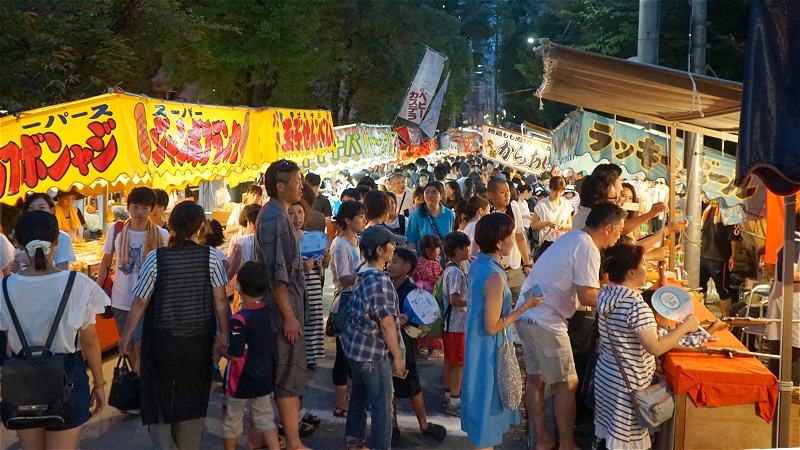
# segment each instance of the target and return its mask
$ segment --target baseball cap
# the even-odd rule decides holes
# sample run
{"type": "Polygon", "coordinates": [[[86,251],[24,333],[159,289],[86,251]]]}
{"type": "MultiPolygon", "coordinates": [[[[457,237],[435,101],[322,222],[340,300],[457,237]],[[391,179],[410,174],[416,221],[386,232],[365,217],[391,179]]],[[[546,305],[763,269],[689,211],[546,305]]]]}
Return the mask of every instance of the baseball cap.
{"type": "Polygon", "coordinates": [[[446,181],[457,181],[458,179],[458,175],[451,173],[446,175],[446,181]]]}
{"type": "Polygon", "coordinates": [[[366,228],[362,234],[361,234],[360,247],[364,249],[369,249],[373,250],[377,248],[385,245],[390,242],[394,242],[396,244],[401,244],[406,242],[406,238],[396,234],[384,225],[379,224],[366,228]]]}

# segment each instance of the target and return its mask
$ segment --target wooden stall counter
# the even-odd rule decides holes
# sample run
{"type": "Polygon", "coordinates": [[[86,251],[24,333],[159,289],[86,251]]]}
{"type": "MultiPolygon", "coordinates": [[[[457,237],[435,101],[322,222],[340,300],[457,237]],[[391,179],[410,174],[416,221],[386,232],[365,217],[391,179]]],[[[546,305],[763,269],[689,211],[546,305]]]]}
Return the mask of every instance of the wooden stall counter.
{"type": "MultiPolygon", "coordinates": [[[[673,351],[665,354],[663,368],[669,385],[676,396],[676,413],[672,420],[665,424],[655,443],[654,448],[663,449],[700,449],[761,448],[771,447],[772,423],[778,396],[777,378],[756,358],[751,356],[737,356],[731,359],[723,355],[673,351]]],[[[714,334],[720,339],[707,345],[718,347],[747,350],[728,330],[722,330],[714,334]]],[[[695,316],[701,320],[714,320],[713,314],[701,304],[695,301],[695,316]]]]}

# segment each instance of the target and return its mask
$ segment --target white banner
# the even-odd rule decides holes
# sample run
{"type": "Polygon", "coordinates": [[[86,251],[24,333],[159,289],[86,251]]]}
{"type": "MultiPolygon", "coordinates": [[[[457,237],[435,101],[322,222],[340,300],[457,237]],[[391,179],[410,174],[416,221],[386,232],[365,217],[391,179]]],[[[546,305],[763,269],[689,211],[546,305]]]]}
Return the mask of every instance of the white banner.
{"type": "Polygon", "coordinates": [[[440,115],[444,96],[448,87],[449,75],[448,75],[431,103],[429,110],[424,120],[420,125],[420,129],[430,138],[434,136],[440,115]]]}
{"type": "Polygon", "coordinates": [[[442,55],[427,48],[411,84],[398,116],[399,117],[418,124],[422,121],[428,106],[428,101],[434,94],[438,85],[443,69],[446,58],[442,55]]]}
{"type": "Polygon", "coordinates": [[[527,136],[506,129],[483,125],[483,143],[482,156],[504,165],[512,167],[520,171],[537,175],[550,168],[549,160],[552,142],[535,137],[527,136]]]}

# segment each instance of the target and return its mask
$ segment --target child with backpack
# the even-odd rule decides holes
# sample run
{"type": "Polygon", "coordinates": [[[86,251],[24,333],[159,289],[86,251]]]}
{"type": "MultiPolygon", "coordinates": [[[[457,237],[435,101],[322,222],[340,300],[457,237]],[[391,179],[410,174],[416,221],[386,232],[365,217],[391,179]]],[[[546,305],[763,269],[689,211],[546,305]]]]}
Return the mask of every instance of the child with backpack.
{"type": "MultiPolygon", "coordinates": [[[[392,377],[395,398],[409,398],[419,423],[421,432],[430,436],[439,441],[443,440],[448,432],[441,425],[429,423],[427,420],[419,375],[417,369],[417,360],[418,350],[417,339],[408,334],[407,329],[415,336],[413,324],[408,322],[408,317],[405,313],[404,302],[408,294],[418,287],[409,276],[417,266],[418,258],[412,250],[404,247],[397,247],[392,259],[387,268],[387,272],[397,292],[399,303],[401,334],[406,350],[405,355],[405,366],[408,371],[406,378],[392,377]]],[[[397,446],[399,442],[400,431],[397,423],[396,408],[393,408],[392,447],[397,446]]]]}
{"type": "MultiPolygon", "coordinates": [[[[441,247],[441,241],[436,235],[430,234],[426,234],[420,240],[418,244],[420,253],[417,265],[411,276],[415,283],[424,289],[433,294],[434,287],[441,276],[443,270],[439,262],[441,247]]],[[[419,347],[423,349],[428,349],[428,358],[443,358],[443,345],[440,338],[425,335],[419,338],[419,347]]]]}
{"type": "Polygon", "coordinates": [[[465,233],[457,231],[449,234],[445,237],[443,244],[444,251],[448,261],[442,277],[442,305],[444,309],[444,352],[443,375],[445,394],[446,412],[451,415],[460,417],[461,404],[460,395],[464,361],[467,301],[467,294],[468,290],[467,277],[462,268],[462,263],[469,259],[470,249],[470,239],[465,233]]]}
{"type": "Polygon", "coordinates": [[[238,289],[242,304],[241,309],[230,318],[230,334],[228,346],[225,356],[229,361],[227,368],[223,390],[225,396],[223,424],[224,449],[235,449],[237,440],[243,431],[243,422],[244,408],[249,405],[251,420],[251,426],[255,426],[269,449],[276,450],[280,448],[273,406],[273,389],[272,348],[268,329],[261,325],[271,320],[271,314],[260,298],[267,292],[267,268],[262,262],[248,261],[243,264],[237,273],[238,289]]]}

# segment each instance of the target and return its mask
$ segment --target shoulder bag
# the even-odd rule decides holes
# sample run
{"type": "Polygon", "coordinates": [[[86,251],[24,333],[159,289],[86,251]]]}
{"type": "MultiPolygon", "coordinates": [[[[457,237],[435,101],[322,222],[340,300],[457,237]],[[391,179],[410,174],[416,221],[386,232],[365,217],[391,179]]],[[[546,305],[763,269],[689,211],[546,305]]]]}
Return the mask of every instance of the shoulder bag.
{"type": "Polygon", "coordinates": [[[612,352],[630,396],[641,425],[651,430],[655,429],[665,422],[673,417],[675,406],[673,396],[664,379],[659,379],[659,382],[641,390],[634,390],[628,378],[620,357],[611,337],[606,313],[603,317],[606,324],[607,334],[609,342],[612,352]]]}
{"type": "MultiPolygon", "coordinates": [[[[441,234],[435,222],[430,214],[426,205],[422,205],[421,210],[421,214],[425,216],[434,231],[435,236],[442,242],[444,238],[441,234]]],[[[440,266],[444,267],[445,266],[444,262],[445,254],[443,247],[440,252],[439,262],[440,266]]]]}
{"type": "Polygon", "coordinates": [[[51,348],[73,286],[76,272],[72,271],[69,275],[67,284],[44,346],[32,346],[28,343],[8,295],[7,284],[8,276],[2,280],[2,287],[6,305],[22,347],[19,353],[3,363],[3,376],[0,392],[2,399],[0,403],[0,414],[7,429],[14,430],[57,426],[69,423],[73,415],[73,406],[71,398],[72,376],[65,371],[64,356],[52,353],[51,348]]]}
{"type": "Polygon", "coordinates": [[[512,411],[518,409],[520,403],[523,395],[523,386],[520,368],[514,345],[510,342],[508,338],[505,318],[503,318],[503,345],[498,349],[496,379],[501,403],[504,408],[512,411]]]}

